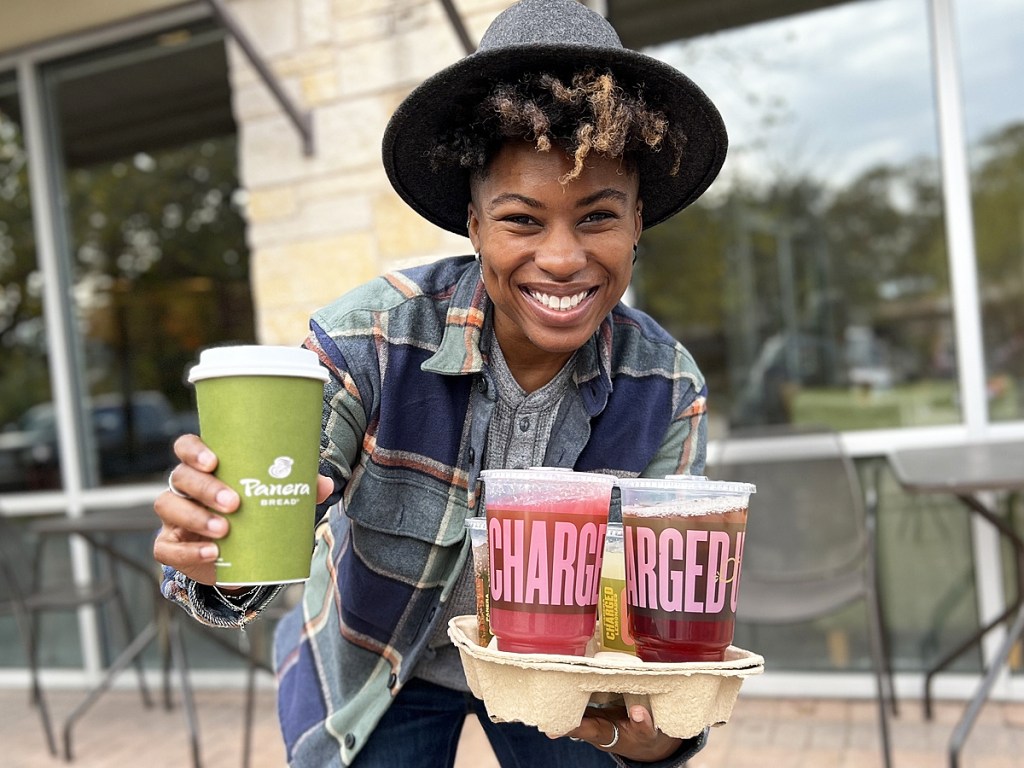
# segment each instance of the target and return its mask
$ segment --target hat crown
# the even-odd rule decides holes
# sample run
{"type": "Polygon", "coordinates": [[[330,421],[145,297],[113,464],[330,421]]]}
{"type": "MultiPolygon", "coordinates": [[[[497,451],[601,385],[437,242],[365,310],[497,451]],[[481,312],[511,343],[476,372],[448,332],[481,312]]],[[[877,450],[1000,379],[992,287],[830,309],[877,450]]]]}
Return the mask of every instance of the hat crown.
{"type": "Polygon", "coordinates": [[[502,48],[554,44],[561,46],[576,45],[622,49],[622,44],[617,33],[606,19],[576,0],[520,0],[497,16],[482,37],[478,50],[482,52],[502,48]]]}
{"type": "Polygon", "coordinates": [[[610,22],[577,0],[520,0],[499,14],[487,29],[476,52],[452,64],[421,83],[399,105],[388,124],[382,144],[382,156],[388,177],[397,193],[421,216],[449,231],[467,235],[466,212],[470,199],[468,171],[458,164],[435,165],[432,161],[439,136],[451,130],[457,104],[471,110],[495,83],[516,83],[527,73],[548,72],[563,79],[587,68],[611,71],[619,84],[639,90],[645,102],[664,114],[686,139],[682,163],[676,166],[677,152],[640,152],[637,157],[645,230],[668,218],[697,199],[712,182],[724,162],[729,140],[719,111],[702,90],[679,70],[653,57],[624,47],[610,22]]]}

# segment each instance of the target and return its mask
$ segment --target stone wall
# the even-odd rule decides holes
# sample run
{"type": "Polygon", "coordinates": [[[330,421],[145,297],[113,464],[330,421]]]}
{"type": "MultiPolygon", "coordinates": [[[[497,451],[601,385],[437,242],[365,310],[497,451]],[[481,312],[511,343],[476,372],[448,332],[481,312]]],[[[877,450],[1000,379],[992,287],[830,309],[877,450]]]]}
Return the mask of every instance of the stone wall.
{"type": "MultiPolygon", "coordinates": [[[[310,313],[344,292],[389,269],[470,251],[469,241],[427,223],[405,205],[389,185],[381,164],[380,145],[387,119],[404,96],[423,79],[465,54],[440,0],[231,0],[229,8],[298,106],[311,112],[316,150],[310,157],[303,154],[301,137],[237,44],[229,43],[230,67],[240,144],[240,171],[247,198],[248,237],[252,253],[252,279],[259,342],[269,344],[295,344],[305,336],[310,313]]],[[[454,0],[473,41],[510,0],[454,0]]]]}

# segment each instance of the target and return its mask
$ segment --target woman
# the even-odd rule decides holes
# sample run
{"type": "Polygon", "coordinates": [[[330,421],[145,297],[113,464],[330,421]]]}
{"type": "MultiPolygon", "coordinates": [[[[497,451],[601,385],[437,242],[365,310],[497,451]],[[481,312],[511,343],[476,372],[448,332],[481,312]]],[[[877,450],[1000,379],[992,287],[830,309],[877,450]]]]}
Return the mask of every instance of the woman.
{"type": "MultiPolygon", "coordinates": [[[[280,622],[275,642],[281,724],[292,766],[450,766],[465,714],[476,712],[503,766],[681,765],[703,746],[706,734],[684,741],[659,733],[644,707],[596,711],[564,738],[551,738],[522,724],[493,724],[467,687],[457,652],[444,635],[449,617],[475,611],[464,519],[481,513],[478,477],[481,469],[546,465],[630,476],[702,471],[705,445],[705,387],[688,352],[648,317],[622,305],[642,229],[664,220],[701,195],[724,161],[726,138],[717,110],[684,75],[659,62],[623,48],[608,22],[573,0],[522,0],[495,19],[476,53],[425,81],[398,108],[384,136],[384,164],[394,188],[421,215],[446,229],[468,235],[476,256],[448,259],[369,282],[315,314],[307,342],[331,374],[324,398],[318,541],[301,608],[280,622]]],[[[263,587],[228,595],[213,587],[216,540],[226,533],[230,516],[239,499],[212,475],[217,458],[193,435],[175,444],[180,463],[154,506],[163,523],[153,554],[165,567],[164,592],[202,622],[241,627],[261,611],[277,590],[263,587]]]]}

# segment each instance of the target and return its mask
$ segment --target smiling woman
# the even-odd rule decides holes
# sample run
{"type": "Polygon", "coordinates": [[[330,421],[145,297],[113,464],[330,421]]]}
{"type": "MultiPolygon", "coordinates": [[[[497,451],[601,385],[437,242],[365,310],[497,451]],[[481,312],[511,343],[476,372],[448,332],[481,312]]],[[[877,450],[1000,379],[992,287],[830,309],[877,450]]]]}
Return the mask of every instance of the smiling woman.
{"type": "MultiPolygon", "coordinates": [[[[321,440],[321,538],[306,589],[305,620],[296,613],[280,624],[275,645],[288,660],[280,675],[279,708],[291,765],[313,767],[353,763],[366,768],[448,766],[468,708],[479,717],[502,763],[591,768],[655,763],[661,768],[680,766],[702,747],[706,734],[679,740],[657,730],[645,706],[591,712],[568,734],[545,734],[518,723],[491,723],[482,702],[471,696],[457,650],[445,634],[449,619],[476,611],[473,570],[465,557],[465,519],[482,515],[481,472],[541,465],[628,477],[702,471],[705,451],[705,388],[701,373],[686,349],[650,318],[620,302],[631,278],[635,248],[643,229],[663,221],[702,195],[725,160],[726,135],[715,106],[679,71],[624,48],[607,22],[575,0],[521,0],[495,19],[475,53],[427,80],[403,101],[384,132],[383,155],[390,182],[407,203],[430,222],[468,237],[477,253],[385,275],[341,297],[314,314],[306,344],[328,369],[321,440]],[[323,658],[333,659],[327,676],[318,673],[323,658]]],[[[179,440],[175,484],[192,499],[165,492],[155,504],[164,526],[153,551],[167,567],[164,591],[204,622],[245,626],[275,593],[270,587],[251,590],[227,602],[211,589],[220,530],[208,526],[215,509],[229,522],[239,499],[210,474],[214,462],[200,439],[179,440]]]]}

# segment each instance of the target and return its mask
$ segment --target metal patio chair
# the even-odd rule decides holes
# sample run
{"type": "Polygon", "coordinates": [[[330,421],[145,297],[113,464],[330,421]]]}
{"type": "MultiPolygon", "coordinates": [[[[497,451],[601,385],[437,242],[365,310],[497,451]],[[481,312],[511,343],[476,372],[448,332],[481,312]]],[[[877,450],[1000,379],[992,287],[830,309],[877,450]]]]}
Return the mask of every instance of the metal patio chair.
{"type": "MultiPolygon", "coordinates": [[[[30,696],[31,704],[37,707],[49,750],[54,756],[58,755],[58,749],[40,675],[39,651],[41,643],[40,620],[48,614],[74,612],[84,606],[109,607],[112,618],[116,618],[127,640],[135,636],[126,600],[118,581],[116,565],[111,561],[107,562],[106,574],[98,576],[87,586],[76,584],[70,577],[58,580],[43,574],[41,543],[33,545],[28,536],[0,513],[0,615],[13,615],[29,668],[31,685],[30,696]]],[[[145,680],[141,662],[137,660],[135,666],[143,702],[148,708],[152,702],[145,680]]]]}
{"type": "Polygon", "coordinates": [[[741,575],[737,623],[782,625],[829,617],[857,601],[864,601],[866,626],[876,687],[879,732],[885,767],[891,766],[888,715],[897,709],[882,613],[877,590],[873,515],[868,514],[858,475],[837,434],[824,429],[771,428],[733,432],[722,444],[709,473],[713,478],[755,483],[757,493],[751,497],[741,575]]]}

